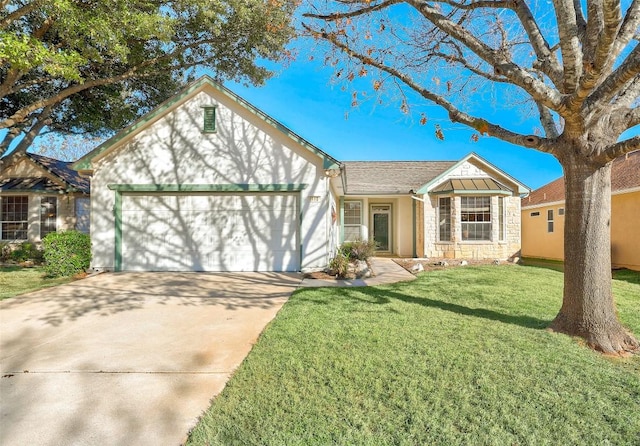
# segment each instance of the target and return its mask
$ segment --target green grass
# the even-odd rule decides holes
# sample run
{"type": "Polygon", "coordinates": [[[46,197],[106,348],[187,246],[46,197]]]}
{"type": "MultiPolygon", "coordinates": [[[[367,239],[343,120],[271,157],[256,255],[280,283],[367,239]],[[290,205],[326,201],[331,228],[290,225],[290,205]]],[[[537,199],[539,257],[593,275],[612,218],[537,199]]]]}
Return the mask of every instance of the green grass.
{"type": "MultiPolygon", "coordinates": [[[[606,358],[582,346],[577,340],[545,330],[561,304],[562,274],[548,269],[514,266],[462,267],[421,274],[416,281],[384,287],[306,289],[296,292],[274,320],[225,388],[190,435],[188,445],[610,445],[640,445],[640,357],[620,359],[606,358]]],[[[640,336],[640,286],[637,273],[628,273],[624,281],[614,280],[614,290],[621,320],[640,336]]]]}
{"type": "Polygon", "coordinates": [[[74,279],[69,277],[57,278],[46,278],[43,269],[39,267],[31,268],[23,268],[19,266],[13,267],[0,267],[0,300],[33,291],[70,282],[74,279]]]}

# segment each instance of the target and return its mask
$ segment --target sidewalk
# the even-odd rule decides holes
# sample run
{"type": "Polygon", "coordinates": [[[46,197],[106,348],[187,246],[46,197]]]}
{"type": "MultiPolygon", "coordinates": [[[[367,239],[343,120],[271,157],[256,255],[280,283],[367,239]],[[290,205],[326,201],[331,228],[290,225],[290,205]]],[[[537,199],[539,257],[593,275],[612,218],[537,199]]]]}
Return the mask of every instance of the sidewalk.
{"type": "Polygon", "coordinates": [[[373,275],[372,277],[363,279],[337,280],[303,279],[298,287],[350,287],[371,286],[395,283],[397,282],[414,280],[415,276],[389,258],[373,257],[369,259],[373,275]]]}

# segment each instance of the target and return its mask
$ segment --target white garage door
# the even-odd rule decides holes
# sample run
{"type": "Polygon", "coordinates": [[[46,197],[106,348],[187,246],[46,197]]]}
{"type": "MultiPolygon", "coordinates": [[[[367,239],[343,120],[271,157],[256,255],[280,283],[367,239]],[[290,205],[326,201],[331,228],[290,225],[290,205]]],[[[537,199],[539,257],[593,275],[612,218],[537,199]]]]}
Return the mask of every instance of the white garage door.
{"type": "Polygon", "coordinates": [[[122,198],[122,269],[132,271],[298,271],[300,266],[297,201],[297,194],[174,194],[152,195],[124,194],[122,198]]]}

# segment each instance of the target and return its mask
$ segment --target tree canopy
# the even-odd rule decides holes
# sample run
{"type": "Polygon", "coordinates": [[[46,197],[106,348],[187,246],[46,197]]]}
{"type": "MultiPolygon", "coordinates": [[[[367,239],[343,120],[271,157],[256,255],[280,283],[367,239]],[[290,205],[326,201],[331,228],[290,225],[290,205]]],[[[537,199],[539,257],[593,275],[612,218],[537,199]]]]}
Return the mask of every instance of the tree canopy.
{"type": "MultiPolygon", "coordinates": [[[[380,92],[393,86],[401,90],[412,90],[425,100],[446,110],[451,121],[476,130],[476,137],[487,135],[521,146],[552,154],[564,167],[566,188],[565,249],[565,284],[563,306],[551,326],[556,331],[581,336],[594,348],[609,353],[638,351],[638,341],[618,323],[611,293],[610,221],[611,199],[611,160],[640,148],[640,138],[637,131],[626,132],[640,124],[639,96],[640,92],[640,0],[553,0],[549,2],[526,0],[315,0],[305,5],[303,29],[307,34],[328,45],[326,63],[335,67],[335,75],[348,82],[359,78],[370,79],[370,89],[380,92]],[[517,110],[529,107],[538,117],[539,125],[523,133],[508,118],[499,122],[489,113],[470,106],[475,98],[490,90],[499,92],[504,98],[497,106],[504,110],[517,110]]],[[[401,98],[401,108],[406,111],[407,103],[401,98]]],[[[442,138],[441,129],[436,128],[436,136],[442,138]]]]}
{"type": "Polygon", "coordinates": [[[58,0],[0,1],[0,131],[5,128],[0,147],[0,157],[17,137],[22,140],[17,150],[26,150],[37,135],[43,131],[98,134],[119,129],[168,97],[187,80],[195,67],[206,67],[218,78],[260,84],[270,75],[269,71],[258,64],[258,60],[279,60],[288,55],[285,46],[292,35],[290,21],[293,4],[285,0],[182,0],[176,1],[58,0]]]}

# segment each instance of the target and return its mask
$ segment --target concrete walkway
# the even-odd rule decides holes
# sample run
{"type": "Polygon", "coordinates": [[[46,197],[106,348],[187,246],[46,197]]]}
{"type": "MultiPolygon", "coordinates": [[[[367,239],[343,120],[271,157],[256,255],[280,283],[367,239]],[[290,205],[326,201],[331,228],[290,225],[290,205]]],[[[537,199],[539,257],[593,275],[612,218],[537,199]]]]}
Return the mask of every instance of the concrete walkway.
{"type": "Polygon", "coordinates": [[[369,260],[374,276],[366,279],[340,280],[330,280],[312,279],[306,278],[302,280],[299,287],[345,287],[372,286],[414,280],[415,276],[389,258],[381,257],[372,257],[369,260]]]}
{"type": "Polygon", "coordinates": [[[0,445],[80,445],[84,446],[149,445],[179,445],[204,411],[248,353],[264,328],[273,318],[300,282],[300,274],[258,273],[109,273],[6,300],[0,303],[0,445]]]}

